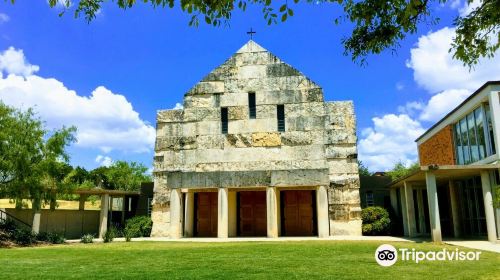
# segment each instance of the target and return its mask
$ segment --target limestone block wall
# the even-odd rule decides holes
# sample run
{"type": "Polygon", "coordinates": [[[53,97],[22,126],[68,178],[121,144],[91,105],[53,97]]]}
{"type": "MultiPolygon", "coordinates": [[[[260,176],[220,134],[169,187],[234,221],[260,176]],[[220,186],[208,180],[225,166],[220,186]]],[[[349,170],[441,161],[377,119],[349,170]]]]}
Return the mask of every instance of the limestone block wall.
{"type": "Polygon", "coordinates": [[[455,153],[453,141],[453,132],[452,127],[453,126],[449,125],[444,128],[435,134],[425,142],[418,146],[419,156],[419,161],[421,166],[434,165],[432,164],[443,165],[455,165],[455,153]]]}
{"type": "MultiPolygon", "coordinates": [[[[153,215],[168,212],[169,188],[197,188],[273,186],[310,186],[327,185],[328,189],[332,233],[347,234],[358,234],[355,224],[359,224],[359,235],[361,231],[359,216],[359,182],[357,161],[354,107],[352,102],[324,102],[322,89],[301,73],[255,43],[250,41],[224,63],[209,74],[184,95],[184,109],[157,111],[157,133],[154,162],[155,192],[153,215]],[[277,132],[277,105],[285,105],[285,132],[277,132]],[[250,119],[248,96],[249,92],[256,93],[256,119],[250,119]],[[228,111],[228,134],[222,134],[221,107],[226,107],[228,111]]],[[[163,220],[157,225],[163,227],[169,223],[163,220]]],[[[153,231],[158,232],[155,225],[153,231]]]]}
{"type": "Polygon", "coordinates": [[[326,102],[326,111],[328,120],[325,124],[325,156],[329,170],[329,180],[330,182],[328,192],[329,203],[330,235],[361,235],[361,212],[359,190],[359,179],[356,142],[356,120],[354,110],[353,102],[326,102]]]}

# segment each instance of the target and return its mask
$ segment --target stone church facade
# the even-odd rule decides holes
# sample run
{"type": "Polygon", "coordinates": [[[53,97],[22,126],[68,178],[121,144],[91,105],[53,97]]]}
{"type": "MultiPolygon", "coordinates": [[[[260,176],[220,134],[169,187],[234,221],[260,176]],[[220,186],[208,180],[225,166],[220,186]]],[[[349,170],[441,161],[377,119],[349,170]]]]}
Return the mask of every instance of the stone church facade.
{"type": "Polygon", "coordinates": [[[249,41],[223,64],[215,69],[184,95],[184,109],[158,111],[154,166],[155,190],[152,213],[153,225],[152,236],[186,237],[291,236],[361,235],[359,184],[356,144],[356,125],[352,101],[325,102],[321,87],[253,41],[249,41]]]}

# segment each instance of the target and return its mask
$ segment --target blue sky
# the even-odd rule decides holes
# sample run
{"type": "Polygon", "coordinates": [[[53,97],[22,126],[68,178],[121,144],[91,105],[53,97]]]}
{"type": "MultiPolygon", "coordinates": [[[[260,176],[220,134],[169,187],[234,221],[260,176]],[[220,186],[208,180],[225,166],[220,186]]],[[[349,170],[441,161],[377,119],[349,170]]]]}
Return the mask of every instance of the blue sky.
{"type": "Polygon", "coordinates": [[[182,100],[183,94],[206,74],[222,63],[248,40],[246,32],[251,26],[256,32],[255,41],[301,71],[323,87],[326,100],[353,100],[358,120],[359,157],[373,171],[387,169],[399,160],[408,163],[417,159],[416,146],[412,141],[434,122],[487,80],[500,79],[500,62],[497,58],[483,62],[471,74],[459,62],[452,61],[447,51],[453,31],[452,22],[455,15],[467,13],[467,5],[460,0],[456,0],[434,9],[441,22],[436,25],[421,24],[419,33],[408,37],[394,55],[390,51],[368,57],[368,65],[362,67],[343,54],[341,38],[350,33],[350,24],[334,25],[333,20],[342,13],[337,5],[313,4],[292,5],[296,14],[283,24],[267,26],[258,7],[251,7],[245,12],[235,12],[229,26],[216,28],[202,24],[197,28],[188,26],[189,17],[178,9],[154,9],[141,3],[129,10],[118,9],[114,3],[106,4],[94,21],[88,24],[81,18],[75,20],[71,11],[59,18],[59,9],[50,9],[45,1],[16,1],[15,6],[4,2],[0,6],[0,97],[5,103],[18,107],[35,106],[49,128],[73,124],[79,127],[79,142],[70,148],[72,164],[85,166],[90,169],[114,160],[134,160],[151,167],[156,110],[172,108],[182,100]]]}

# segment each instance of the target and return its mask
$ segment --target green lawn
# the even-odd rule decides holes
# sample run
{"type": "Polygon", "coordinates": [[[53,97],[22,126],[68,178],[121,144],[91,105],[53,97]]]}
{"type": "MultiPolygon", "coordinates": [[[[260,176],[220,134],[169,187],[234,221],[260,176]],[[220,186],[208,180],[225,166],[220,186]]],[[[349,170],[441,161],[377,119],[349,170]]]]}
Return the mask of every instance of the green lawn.
{"type": "MultiPolygon", "coordinates": [[[[428,280],[438,278],[471,279],[500,279],[500,254],[483,252],[479,261],[430,262],[425,261],[418,264],[399,261],[391,267],[381,267],[374,260],[375,249],[384,242],[320,241],[288,242],[199,243],[137,242],[118,242],[106,244],[78,244],[28,248],[0,249],[0,279],[65,278],[118,278],[137,279],[174,278],[205,279],[220,278],[287,279],[291,278],[306,279],[328,278],[333,279],[391,279],[411,278],[428,280]]],[[[393,242],[395,248],[413,248],[426,251],[446,249],[455,250],[452,246],[423,243],[413,243],[393,242]]],[[[471,250],[460,248],[465,251],[471,250]]]]}

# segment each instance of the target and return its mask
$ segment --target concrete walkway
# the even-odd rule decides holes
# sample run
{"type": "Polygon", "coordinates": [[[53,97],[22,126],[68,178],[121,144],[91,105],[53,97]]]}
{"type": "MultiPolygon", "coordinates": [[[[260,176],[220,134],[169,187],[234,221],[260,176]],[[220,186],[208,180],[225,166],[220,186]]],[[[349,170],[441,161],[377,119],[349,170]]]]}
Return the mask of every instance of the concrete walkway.
{"type": "MultiPolygon", "coordinates": [[[[310,237],[281,237],[277,238],[257,237],[244,237],[222,238],[186,238],[174,239],[166,237],[152,237],[132,238],[132,241],[178,242],[211,242],[215,243],[234,242],[277,242],[300,241],[372,241],[395,242],[420,242],[426,239],[422,239],[386,236],[331,236],[326,238],[310,237]]],[[[79,238],[74,240],[67,240],[68,243],[80,243],[79,238]]],[[[123,242],[126,238],[115,238],[113,241],[123,242]]],[[[102,242],[102,239],[95,238],[93,242],[102,242]]]]}
{"type": "Polygon", "coordinates": [[[500,243],[494,243],[487,241],[473,241],[469,240],[465,241],[454,240],[452,241],[444,241],[444,243],[451,245],[457,246],[486,251],[498,253],[500,253],[500,243]]]}

